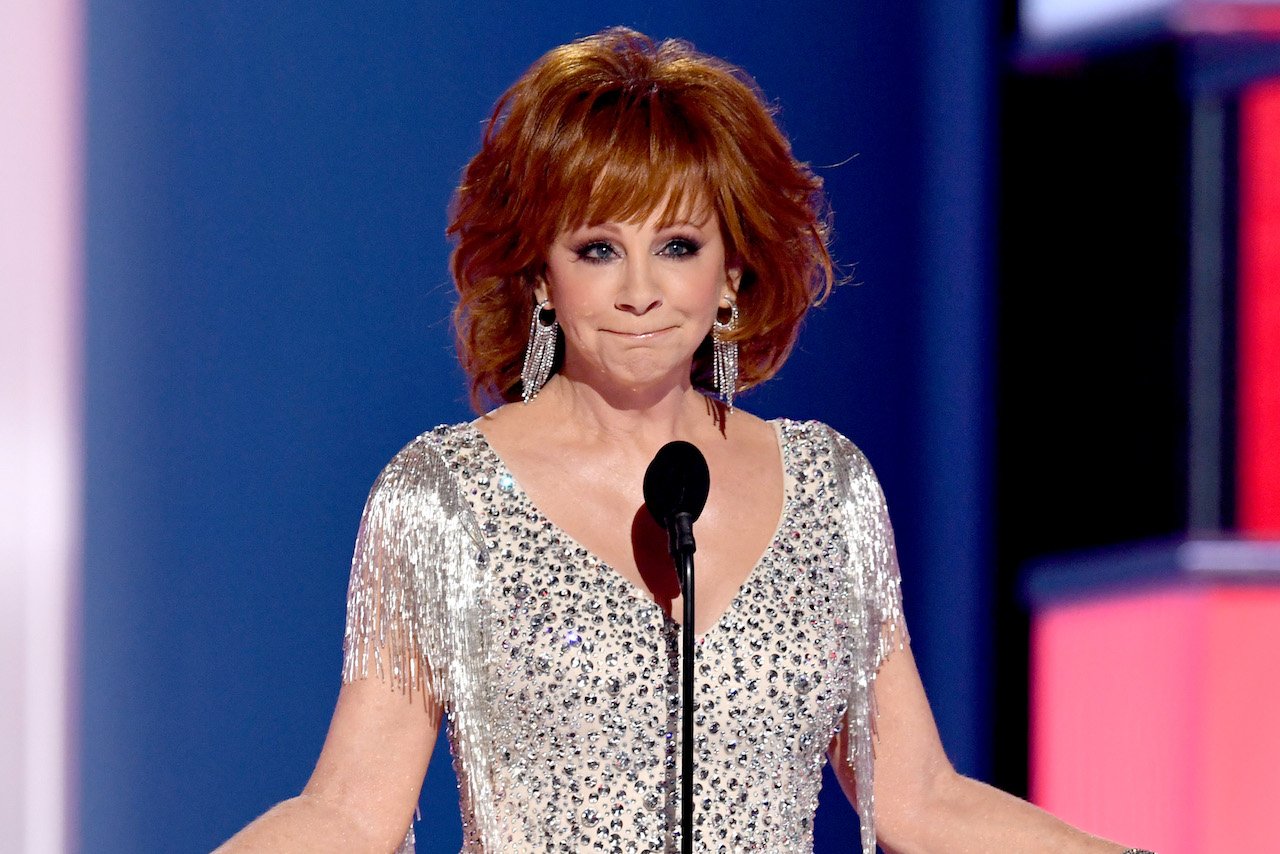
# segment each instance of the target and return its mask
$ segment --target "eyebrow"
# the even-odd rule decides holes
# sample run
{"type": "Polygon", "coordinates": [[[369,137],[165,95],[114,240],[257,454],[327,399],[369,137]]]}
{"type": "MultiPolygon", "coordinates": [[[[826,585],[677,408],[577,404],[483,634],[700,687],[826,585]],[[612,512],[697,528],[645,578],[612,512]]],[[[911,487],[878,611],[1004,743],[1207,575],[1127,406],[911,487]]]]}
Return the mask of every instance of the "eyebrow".
{"type": "Polygon", "coordinates": [[[685,219],[680,219],[665,223],[659,223],[656,230],[663,230],[682,227],[692,227],[701,229],[706,227],[714,220],[714,216],[709,216],[701,220],[685,219]]]}
{"type": "MultiPolygon", "coordinates": [[[[700,220],[682,218],[656,224],[655,231],[662,231],[685,227],[703,229],[709,226],[715,218],[713,213],[700,220]]],[[[593,229],[600,229],[615,233],[621,230],[618,221],[611,220],[602,222],[584,224],[564,231],[563,235],[572,235],[593,229]]]]}

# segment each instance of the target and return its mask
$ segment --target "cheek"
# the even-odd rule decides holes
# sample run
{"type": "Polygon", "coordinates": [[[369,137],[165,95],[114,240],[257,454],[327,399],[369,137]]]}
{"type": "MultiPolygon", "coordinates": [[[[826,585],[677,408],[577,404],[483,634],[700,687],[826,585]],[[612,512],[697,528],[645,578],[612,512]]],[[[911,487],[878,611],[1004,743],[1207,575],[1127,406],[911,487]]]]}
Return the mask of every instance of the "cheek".
{"type": "Polygon", "coordinates": [[[572,265],[552,263],[547,267],[547,286],[548,296],[553,302],[558,313],[572,314],[580,311],[590,303],[592,293],[598,291],[598,287],[594,287],[589,270],[582,270],[572,265]]]}
{"type": "Polygon", "coordinates": [[[725,278],[721,269],[710,265],[708,268],[697,271],[697,275],[688,277],[678,291],[681,296],[681,301],[687,310],[699,313],[714,313],[717,309],[724,290],[725,278]]]}
{"type": "Polygon", "coordinates": [[[564,317],[562,323],[566,321],[571,323],[577,319],[587,319],[593,317],[603,309],[598,299],[593,299],[590,292],[571,288],[564,288],[556,300],[557,312],[564,317]]]}
{"type": "Polygon", "coordinates": [[[577,279],[561,279],[558,287],[553,286],[550,291],[555,306],[558,319],[562,326],[572,327],[579,324],[589,325],[603,313],[609,309],[611,304],[602,295],[608,292],[597,283],[577,279]]]}

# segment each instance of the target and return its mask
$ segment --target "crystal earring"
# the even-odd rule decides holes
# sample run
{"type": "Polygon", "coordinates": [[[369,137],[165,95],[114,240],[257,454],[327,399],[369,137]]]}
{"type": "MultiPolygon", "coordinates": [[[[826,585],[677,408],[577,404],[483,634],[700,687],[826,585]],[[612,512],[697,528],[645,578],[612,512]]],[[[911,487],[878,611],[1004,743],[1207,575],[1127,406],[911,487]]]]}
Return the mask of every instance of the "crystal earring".
{"type": "Polygon", "coordinates": [[[738,383],[738,345],[736,341],[725,340],[727,336],[737,331],[739,318],[739,311],[736,301],[731,301],[729,305],[730,317],[724,324],[717,317],[712,326],[713,358],[713,376],[714,390],[731,412],[738,383]]]}
{"type": "Polygon", "coordinates": [[[554,360],[559,326],[549,302],[544,300],[537,303],[533,310],[529,336],[521,372],[523,402],[526,404],[533,400],[549,378],[554,360]],[[544,325],[541,319],[544,312],[550,316],[550,321],[544,325]]]}

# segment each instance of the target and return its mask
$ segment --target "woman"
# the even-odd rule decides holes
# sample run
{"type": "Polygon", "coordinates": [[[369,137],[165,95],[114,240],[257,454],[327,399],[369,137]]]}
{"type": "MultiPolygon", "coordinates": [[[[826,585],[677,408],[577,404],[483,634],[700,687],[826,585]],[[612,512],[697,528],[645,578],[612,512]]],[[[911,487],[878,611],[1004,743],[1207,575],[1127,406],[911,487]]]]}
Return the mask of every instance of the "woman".
{"type": "Polygon", "coordinates": [[[409,823],[444,709],[448,709],[468,851],[678,851],[679,594],[661,532],[641,507],[642,475],[658,447],[677,437],[699,446],[709,462],[712,492],[698,526],[695,851],[796,851],[812,849],[812,819],[826,755],[863,820],[862,850],[923,851],[1120,851],[1121,847],[1078,832],[1024,802],[955,774],[942,749],[907,642],[892,535],[881,491],[865,458],[848,441],[820,423],[763,422],[733,406],[735,393],[771,377],[787,356],[802,317],[832,286],[819,180],[794,158],[752,84],[738,70],[689,48],[617,28],[549,52],[502,97],[458,191],[452,224],[459,347],[478,409],[494,397],[507,403],[471,424],[437,428],[400,451],[375,483],[362,521],[350,587],[344,683],[322,756],[304,792],[247,827],[224,850],[412,850],[409,823]]]}

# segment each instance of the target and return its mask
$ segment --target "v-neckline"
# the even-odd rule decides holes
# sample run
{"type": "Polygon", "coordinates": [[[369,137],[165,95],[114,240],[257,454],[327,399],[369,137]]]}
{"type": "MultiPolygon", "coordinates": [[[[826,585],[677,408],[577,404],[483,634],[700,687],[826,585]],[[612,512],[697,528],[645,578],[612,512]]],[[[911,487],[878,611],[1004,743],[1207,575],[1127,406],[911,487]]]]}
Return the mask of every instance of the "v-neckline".
{"type": "MultiPolygon", "coordinates": [[[[583,544],[541,510],[528,494],[519,480],[514,475],[505,461],[473,421],[464,425],[478,441],[498,473],[498,480],[505,476],[511,480],[511,489],[507,490],[508,500],[521,500],[532,512],[535,521],[555,534],[584,555],[588,561],[613,577],[616,583],[623,587],[627,595],[655,611],[665,624],[681,626],[647,591],[583,544]]],[[[784,419],[774,419],[767,422],[774,430],[782,473],[782,502],[778,520],[772,536],[739,585],[738,589],[716,619],[705,631],[695,634],[695,642],[700,644],[723,624],[756,581],[756,577],[778,548],[795,498],[791,474],[791,450],[788,446],[784,419]]]]}

